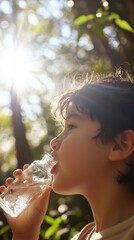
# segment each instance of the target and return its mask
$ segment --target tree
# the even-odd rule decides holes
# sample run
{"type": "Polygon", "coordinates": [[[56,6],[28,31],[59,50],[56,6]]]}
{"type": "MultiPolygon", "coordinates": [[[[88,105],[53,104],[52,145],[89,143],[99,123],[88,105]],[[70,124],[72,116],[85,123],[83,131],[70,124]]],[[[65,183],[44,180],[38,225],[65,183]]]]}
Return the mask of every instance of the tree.
{"type": "Polygon", "coordinates": [[[79,34],[79,38],[84,34],[88,35],[94,46],[94,50],[96,54],[100,59],[103,58],[108,60],[114,69],[116,65],[119,66],[127,62],[130,67],[131,71],[133,71],[133,55],[131,54],[133,45],[134,35],[134,31],[132,19],[132,11],[130,15],[129,13],[130,9],[131,1],[126,1],[128,2],[117,0],[119,1],[112,1],[108,2],[107,0],[99,1],[101,2],[95,1],[90,1],[85,0],[75,4],[74,7],[74,13],[75,23],[78,27],[79,34]],[[84,6],[84,7],[80,10],[79,6],[84,6]]]}
{"type": "Polygon", "coordinates": [[[29,162],[32,161],[32,157],[28,142],[26,138],[26,130],[24,124],[22,120],[21,109],[19,102],[19,101],[16,94],[12,88],[11,91],[11,103],[12,117],[12,121],[14,132],[14,134],[16,142],[16,152],[18,163],[18,168],[22,169],[24,164],[29,162]]]}

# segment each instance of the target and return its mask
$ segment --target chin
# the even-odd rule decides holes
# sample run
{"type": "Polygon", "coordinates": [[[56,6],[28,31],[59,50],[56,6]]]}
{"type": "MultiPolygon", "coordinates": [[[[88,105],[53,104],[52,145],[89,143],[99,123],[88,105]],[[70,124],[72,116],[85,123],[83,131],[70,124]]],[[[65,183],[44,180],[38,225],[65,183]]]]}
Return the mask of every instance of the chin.
{"type": "Polygon", "coordinates": [[[52,182],[52,187],[53,191],[57,194],[64,195],[70,195],[81,194],[77,192],[79,191],[75,191],[77,190],[71,187],[73,186],[69,187],[65,187],[65,184],[64,186],[60,184],[56,184],[56,182],[52,182]]]}

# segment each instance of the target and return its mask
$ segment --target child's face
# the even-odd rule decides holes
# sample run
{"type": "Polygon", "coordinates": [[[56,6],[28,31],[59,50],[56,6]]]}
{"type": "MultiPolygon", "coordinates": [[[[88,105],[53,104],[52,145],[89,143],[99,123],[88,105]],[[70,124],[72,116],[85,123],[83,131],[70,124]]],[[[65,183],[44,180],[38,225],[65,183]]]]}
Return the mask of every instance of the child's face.
{"type": "Polygon", "coordinates": [[[109,162],[108,157],[110,146],[102,143],[99,139],[97,140],[93,138],[97,135],[100,128],[100,124],[96,121],[92,121],[89,117],[87,117],[79,112],[76,108],[74,104],[70,104],[67,114],[67,118],[65,122],[65,126],[62,132],[55,138],[51,142],[51,146],[53,151],[52,154],[55,159],[58,163],[53,172],[53,190],[58,193],[63,194],[86,194],[86,192],[93,187],[97,186],[98,188],[105,175],[108,174],[107,167],[109,162]]]}

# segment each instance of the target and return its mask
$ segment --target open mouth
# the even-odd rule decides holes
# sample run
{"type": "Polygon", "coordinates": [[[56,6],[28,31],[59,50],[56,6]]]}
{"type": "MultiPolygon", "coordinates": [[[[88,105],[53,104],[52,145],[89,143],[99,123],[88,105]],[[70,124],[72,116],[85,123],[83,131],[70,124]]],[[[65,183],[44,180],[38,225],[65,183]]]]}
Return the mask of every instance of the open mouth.
{"type": "Polygon", "coordinates": [[[58,166],[59,165],[57,161],[52,168],[51,170],[51,174],[55,174],[57,172],[58,166]]]}

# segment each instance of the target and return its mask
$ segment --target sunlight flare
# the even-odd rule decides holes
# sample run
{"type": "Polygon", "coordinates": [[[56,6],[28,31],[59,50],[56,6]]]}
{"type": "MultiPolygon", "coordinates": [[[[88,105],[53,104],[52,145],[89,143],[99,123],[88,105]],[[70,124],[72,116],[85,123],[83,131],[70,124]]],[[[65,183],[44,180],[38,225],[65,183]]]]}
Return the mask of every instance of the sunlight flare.
{"type": "Polygon", "coordinates": [[[0,58],[0,81],[1,81],[10,88],[10,87],[14,87],[15,90],[21,92],[25,91],[30,82],[34,81],[35,75],[34,73],[38,70],[37,62],[33,60],[32,55],[26,48],[22,47],[16,47],[18,48],[13,47],[12,48],[4,50],[3,51],[0,58]]]}

